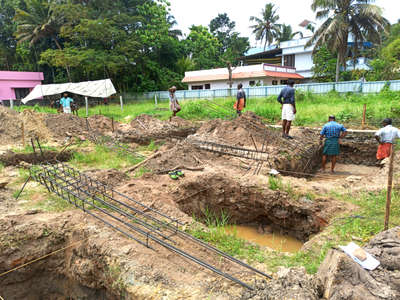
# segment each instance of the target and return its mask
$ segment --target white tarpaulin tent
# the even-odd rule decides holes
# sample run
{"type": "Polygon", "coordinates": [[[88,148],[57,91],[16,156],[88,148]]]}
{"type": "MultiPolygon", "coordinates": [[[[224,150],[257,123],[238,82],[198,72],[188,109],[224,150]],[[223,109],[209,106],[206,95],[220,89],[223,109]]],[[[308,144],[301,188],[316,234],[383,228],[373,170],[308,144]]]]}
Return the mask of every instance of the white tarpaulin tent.
{"type": "Polygon", "coordinates": [[[37,85],[25,98],[21,99],[24,104],[30,101],[35,99],[39,99],[45,96],[60,94],[64,92],[68,92],[85,96],[90,97],[94,97],[105,98],[117,93],[110,79],[106,79],[104,80],[91,81],[75,83],[54,84],[42,85],[37,85]]]}

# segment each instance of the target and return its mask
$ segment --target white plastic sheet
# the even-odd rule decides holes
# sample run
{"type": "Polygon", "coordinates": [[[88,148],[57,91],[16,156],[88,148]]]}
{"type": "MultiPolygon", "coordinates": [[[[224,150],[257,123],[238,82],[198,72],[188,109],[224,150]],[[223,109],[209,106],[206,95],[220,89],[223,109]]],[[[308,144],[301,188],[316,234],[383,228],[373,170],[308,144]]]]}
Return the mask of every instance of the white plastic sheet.
{"type": "Polygon", "coordinates": [[[35,99],[39,99],[45,96],[60,94],[64,92],[68,92],[85,96],[90,97],[94,97],[105,98],[117,93],[110,79],[106,79],[104,80],[91,81],[75,83],[54,84],[42,85],[37,85],[25,98],[21,99],[24,104],[30,101],[35,99]]]}

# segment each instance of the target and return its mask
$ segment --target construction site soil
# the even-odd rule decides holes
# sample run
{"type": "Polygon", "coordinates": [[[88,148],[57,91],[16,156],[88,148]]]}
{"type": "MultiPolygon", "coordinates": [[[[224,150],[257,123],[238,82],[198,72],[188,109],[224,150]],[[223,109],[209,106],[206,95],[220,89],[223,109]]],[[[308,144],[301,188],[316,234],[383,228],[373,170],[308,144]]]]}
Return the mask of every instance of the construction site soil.
{"type": "MultiPolygon", "coordinates": [[[[135,168],[129,171],[89,169],[83,172],[94,180],[113,187],[118,192],[180,221],[183,231],[194,226],[207,230],[201,223],[208,215],[229,215],[229,223],[267,226],[275,232],[292,236],[306,243],[303,249],[313,249],[322,241],[319,237],[334,219],[343,213],[357,210],[356,206],[328,197],[330,192],[369,190],[374,191],[381,189],[387,173],[387,163],[377,168],[373,154],[377,148],[366,142],[344,141],[337,175],[328,175],[317,172],[320,161],[321,148],[317,131],[299,128],[293,130],[294,140],[283,139],[279,130],[266,126],[259,117],[249,111],[235,120],[211,120],[207,122],[191,122],[177,117],[169,121],[161,121],[147,115],[140,115],[129,124],[115,122],[103,116],[94,116],[87,119],[65,114],[45,114],[28,111],[19,113],[0,107],[0,118],[9,129],[0,125],[0,146],[21,145],[21,125],[24,121],[25,138],[37,137],[42,141],[62,145],[66,137],[88,139],[93,132],[126,144],[130,149],[156,141],[160,146],[141,166],[145,172],[137,178],[135,168]],[[271,169],[278,170],[283,175],[276,175],[277,187],[272,188],[268,178],[271,169]],[[175,181],[169,177],[168,171],[182,169],[186,175],[175,181]],[[202,142],[221,145],[211,151],[201,146],[202,142]],[[246,154],[256,152],[259,160],[250,159],[246,154]],[[224,153],[225,146],[231,149],[236,152],[224,153]]],[[[12,195],[21,187],[15,183],[19,178],[17,165],[22,161],[35,164],[34,154],[7,153],[0,157],[12,156],[3,171],[0,180],[8,183],[8,187],[0,188],[0,274],[46,254],[63,249],[55,254],[0,277],[0,296],[6,299],[245,299],[323,299],[324,294],[340,295],[331,288],[333,281],[322,270],[320,275],[307,275],[303,269],[281,269],[270,282],[205,251],[197,245],[176,237],[175,246],[184,248],[222,270],[255,287],[254,291],[249,291],[199,266],[159,245],[152,244],[154,251],[128,239],[84,212],[73,208],[61,213],[50,213],[37,209],[26,208],[27,199],[14,201],[12,195]]],[[[393,299],[400,290],[383,275],[378,279],[392,288],[387,298],[374,295],[367,299],[393,299]]],[[[396,242],[382,242],[379,249],[396,248],[396,242]]],[[[252,262],[253,267],[269,274],[266,265],[252,262]]],[[[357,299],[358,292],[351,295],[348,287],[345,299],[357,299]]],[[[337,262],[329,254],[325,265],[333,265],[337,262]]],[[[352,267],[345,273],[350,277],[358,272],[352,267]]],[[[26,188],[34,190],[38,183],[29,183],[26,188]]],[[[397,253],[392,251],[390,260],[400,258],[397,253]]],[[[384,266],[380,274],[388,274],[388,267],[384,266]]],[[[396,163],[395,172],[400,172],[400,165],[396,163]]],[[[369,293],[373,294],[373,288],[367,287],[369,293]]],[[[358,284],[366,284],[361,278],[358,284]]],[[[397,231],[390,235],[392,240],[397,231]]],[[[57,154],[49,152],[49,157],[57,154]]]]}

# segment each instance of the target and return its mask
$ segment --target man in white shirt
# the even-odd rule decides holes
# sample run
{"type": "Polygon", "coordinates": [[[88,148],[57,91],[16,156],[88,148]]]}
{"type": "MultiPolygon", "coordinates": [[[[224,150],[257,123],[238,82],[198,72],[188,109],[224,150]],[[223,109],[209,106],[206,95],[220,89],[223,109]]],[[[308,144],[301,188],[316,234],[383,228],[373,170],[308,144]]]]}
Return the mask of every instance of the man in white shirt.
{"type": "Polygon", "coordinates": [[[392,148],[392,146],[395,142],[396,139],[400,138],[400,130],[392,126],[392,119],[388,118],[387,118],[382,121],[383,128],[382,128],[376,132],[375,137],[376,139],[379,143],[378,151],[376,156],[378,160],[382,160],[388,157],[390,157],[392,148]]]}

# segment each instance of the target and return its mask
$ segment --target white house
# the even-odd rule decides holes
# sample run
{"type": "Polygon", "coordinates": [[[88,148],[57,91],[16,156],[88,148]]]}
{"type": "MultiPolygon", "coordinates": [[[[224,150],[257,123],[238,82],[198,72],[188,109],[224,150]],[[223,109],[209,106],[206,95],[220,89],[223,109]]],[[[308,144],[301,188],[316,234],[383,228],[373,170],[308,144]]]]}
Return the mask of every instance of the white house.
{"type": "Polygon", "coordinates": [[[256,48],[250,49],[248,53],[242,59],[242,64],[247,65],[252,65],[259,64],[260,62],[295,68],[297,73],[303,77],[303,81],[308,81],[312,76],[312,72],[311,70],[313,66],[312,53],[314,47],[304,48],[310,37],[298,39],[282,42],[279,46],[271,44],[265,52],[262,48],[256,48]]]}
{"type": "Polygon", "coordinates": [[[307,79],[311,78],[313,74],[311,68],[312,70],[313,64],[312,53],[314,46],[308,47],[310,48],[305,48],[306,43],[309,41],[310,37],[305,37],[307,38],[298,39],[282,42],[280,45],[280,49],[282,49],[281,60],[281,65],[286,66],[295,67],[298,73],[307,79]]]}
{"type": "MultiPolygon", "coordinates": [[[[250,49],[246,55],[242,59],[242,65],[254,65],[262,63],[268,63],[295,68],[297,73],[303,77],[303,82],[310,81],[313,76],[312,68],[314,67],[312,53],[315,45],[306,48],[305,46],[311,37],[305,37],[300,39],[294,39],[289,41],[281,42],[280,45],[270,45],[265,52],[263,48],[256,48],[250,49]]],[[[364,58],[358,58],[357,60],[349,59],[347,66],[347,70],[360,69],[368,70],[367,60],[364,58]],[[354,60],[357,63],[354,65],[354,60]]],[[[367,47],[372,47],[371,43],[365,41],[364,46],[367,47]]],[[[349,48],[353,44],[351,35],[349,38],[349,48]]]]}
{"type": "MultiPolygon", "coordinates": [[[[298,82],[304,79],[304,77],[296,72],[295,68],[287,66],[281,66],[263,63],[262,64],[234,67],[232,73],[232,77],[233,87],[236,87],[240,83],[242,83],[244,88],[259,85],[263,85],[261,86],[284,84],[290,79],[292,79],[298,82]]],[[[188,84],[189,90],[210,89],[225,89],[229,88],[229,73],[228,68],[220,68],[216,69],[193,71],[185,72],[185,76],[182,82],[188,84]]]]}

